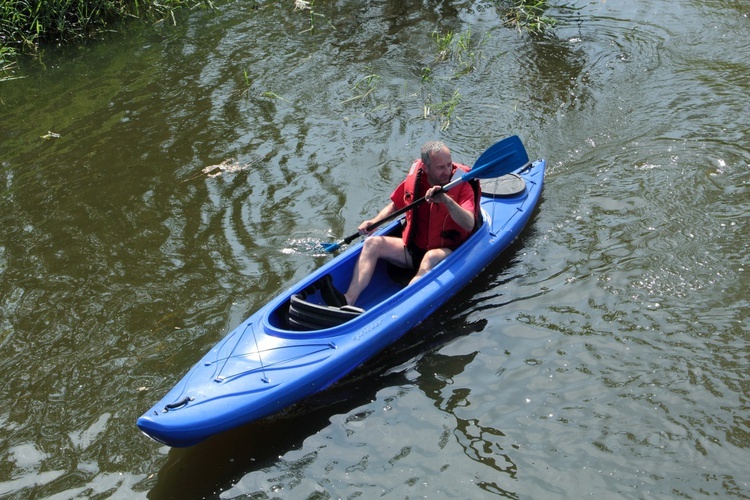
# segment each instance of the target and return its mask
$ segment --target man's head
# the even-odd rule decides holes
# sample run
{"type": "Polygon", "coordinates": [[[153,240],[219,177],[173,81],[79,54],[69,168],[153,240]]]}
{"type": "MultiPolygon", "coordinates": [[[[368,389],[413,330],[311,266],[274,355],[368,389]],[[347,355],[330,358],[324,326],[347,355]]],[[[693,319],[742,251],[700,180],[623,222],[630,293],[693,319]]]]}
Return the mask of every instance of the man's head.
{"type": "Polygon", "coordinates": [[[421,149],[421,158],[427,172],[430,185],[443,185],[449,182],[452,174],[453,168],[451,155],[449,149],[440,141],[430,141],[423,145],[421,149]]]}

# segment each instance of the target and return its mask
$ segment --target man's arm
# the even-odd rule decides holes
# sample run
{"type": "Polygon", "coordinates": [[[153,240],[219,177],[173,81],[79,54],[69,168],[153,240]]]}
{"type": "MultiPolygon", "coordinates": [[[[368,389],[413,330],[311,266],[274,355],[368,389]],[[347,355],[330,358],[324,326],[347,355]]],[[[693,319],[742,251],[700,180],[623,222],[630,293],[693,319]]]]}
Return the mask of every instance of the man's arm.
{"type": "Polygon", "coordinates": [[[449,212],[452,219],[465,230],[470,232],[474,229],[475,223],[474,212],[463,207],[450,197],[443,193],[435,194],[440,188],[440,186],[434,186],[428,190],[425,196],[426,201],[430,203],[441,203],[445,205],[449,212]]]}
{"type": "Polygon", "coordinates": [[[382,209],[375,218],[368,220],[363,221],[358,228],[360,234],[365,235],[373,231],[368,230],[372,225],[392,214],[392,213],[396,211],[396,206],[392,201],[382,209]]]}

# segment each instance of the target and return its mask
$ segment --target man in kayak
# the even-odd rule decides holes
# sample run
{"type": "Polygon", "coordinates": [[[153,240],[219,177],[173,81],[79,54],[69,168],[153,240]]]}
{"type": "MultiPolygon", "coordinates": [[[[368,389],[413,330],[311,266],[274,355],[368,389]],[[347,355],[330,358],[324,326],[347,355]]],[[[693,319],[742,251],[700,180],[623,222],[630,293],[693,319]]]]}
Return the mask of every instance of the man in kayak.
{"type": "Polygon", "coordinates": [[[349,287],[345,294],[335,291],[335,296],[326,298],[330,306],[354,305],[360,294],[369,284],[379,259],[384,259],[399,267],[412,270],[415,274],[410,283],[420,278],[444,259],[470,235],[478,221],[479,197],[478,181],[462,182],[446,193],[438,192],[440,187],[448,183],[457,171],[468,171],[469,167],[453,162],[449,149],[441,141],[430,141],[421,148],[421,158],[414,162],[407,177],[391,194],[391,202],[382,209],[375,218],[362,222],[358,228],[360,234],[368,235],[372,232],[369,228],[378,221],[424,196],[427,202],[406,213],[406,223],[401,237],[385,236],[373,236],[366,238],[358,261],[355,265],[349,287]]]}

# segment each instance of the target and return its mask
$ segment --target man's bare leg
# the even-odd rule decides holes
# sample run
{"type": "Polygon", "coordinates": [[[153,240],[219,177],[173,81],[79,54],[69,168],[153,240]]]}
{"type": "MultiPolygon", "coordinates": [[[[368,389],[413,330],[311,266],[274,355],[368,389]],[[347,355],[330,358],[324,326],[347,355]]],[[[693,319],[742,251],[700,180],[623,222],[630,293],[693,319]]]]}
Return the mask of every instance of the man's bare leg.
{"type": "Polygon", "coordinates": [[[420,264],[420,266],[415,276],[411,280],[409,284],[413,283],[424,275],[452,253],[452,250],[445,248],[440,248],[427,251],[420,264]]]}
{"type": "Polygon", "coordinates": [[[370,282],[379,259],[385,259],[401,267],[409,267],[411,264],[411,256],[405,250],[403,240],[397,237],[383,236],[371,236],[366,239],[360,256],[354,268],[351,281],[347,292],[344,294],[349,305],[354,305],[361,293],[367,286],[370,282]]]}

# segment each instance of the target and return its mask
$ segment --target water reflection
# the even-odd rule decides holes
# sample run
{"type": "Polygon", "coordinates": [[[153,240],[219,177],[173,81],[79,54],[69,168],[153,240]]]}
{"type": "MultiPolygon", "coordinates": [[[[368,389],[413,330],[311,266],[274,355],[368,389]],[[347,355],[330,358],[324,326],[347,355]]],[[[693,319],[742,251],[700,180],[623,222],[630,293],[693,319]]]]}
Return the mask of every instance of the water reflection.
{"type": "MultiPolygon", "coordinates": [[[[388,400],[381,402],[379,392],[390,387],[408,387],[416,383],[424,390],[431,390],[418,380],[412,380],[406,375],[426,358],[428,368],[435,363],[433,356],[444,357],[430,352],[455,339],[482,330],[484,321],[464,323],[464,319],[457,318],[450,329],[441,329],[438,321],[431,319],[333,387],[298,404],[278,415],[214,437],[203,443],[187,449],[163,449],[168,455],[166,464],[141,487],[149,489],[151,498],[176,497],[195,494],[208,495],[217,490],[224,490],[239,483],[229,494],[250,493],[255,490],[246,490],[252,485],[260,491],[293,490],[299,478],[308,474],[307,469],[319,467],[310,456],[309,437],[326,432],[341,425],[373,429],[371,420],[379,416],[373,408],[351,413],[357,409],[372,407],[374,402],[387,411],[389,407],[388,400]],[[277,471],[272,480],[257,483],[259,475],[270,469],[277,471]],[[298,459],[279,459],[299,452],[303,455],[298,459]]],[[[463,358],[451,358],[450,364],[460,373],[463,358]]],[[[367,469],[366,461],[356,465],[350,465],[347,470],[367,469]]],[[[347,438],[354,437],[354,433],[347,433],[347,438]]],[[[457,303],[464,303],[460,297],[457,303]]]]}
{"type": "Polygon", "coordinates": [[[153,496],[276,494],[435,496],[515,495],[532,497],[634,494],[638,496],[743,495],[748,443],[746,414],[747,298],[748,133],[747,22],[737,2],[643,2],[594,2],[560,13],[561,23],[549,37],[533,38],[499,26],[494,7],[459,3],[379,2],[318,5],[328,20],[309,33],[309,16],[269,4],[230,3],[213,11],[189,13],[177,27],[149,28],[72,48],[43,50],[40,63],[22,62],[27,79],[3,82],[0,92],[0,329],[3,463],[0,496],[153,496]],[[289,284],[327,261],[310,247],[350,232],[362,218],[380,207],[423,141],[438,137],[450,143],[457,159],[469,164],[490,144],[510,133],[520,133],[531,155],[551,160],[543,207],[513,254],[475,282],[455,302],[340,387],[276,420],[265,421],[188,450],[165,450],[138,435],[134,419],[227,331],[289,284]],[[433,32],[450,30],[483,39],[473,71],[458,75],[453,64],[435,64],[433,32]],[[423,117],[424,104],[457,92],[462,96],[449,129],[423,117]],[[231,159],[245,167],[210,178],[203,170],[231,159]],[[372,73],[381,79],[366,99],[356,83],[372,73]],[[432,82],[421,81],[424,66],[434,69],[432,82]]]}
{"type": "MultiPolygon", "coordinates": [[[[484,425],[481,419],[469,419],[461,418],[461,409],[471,405],[471,389],[467,387],[456,387],[454,378],[463,372],[468,364],[474,362],[477,352],[471,354],[447,356],[435,353],[421,363],[417,369],[424,374],[416,380],[421,389],[435,400],[435,406],[454,417],[456,421],[452,434],[468,458],[476,462],[483,467],[488,467],[506,476],[505,480],[499,479],[477,481],[477,486],[486,491],[508,497],[518,497],[497,483],[507,483],[507,479],[516,479],[517,467],[504,449],[507,443],[505,434],[492,426],[484,425]]],[[[490,472],[489,477],[496,476],[490,472]]]]}

